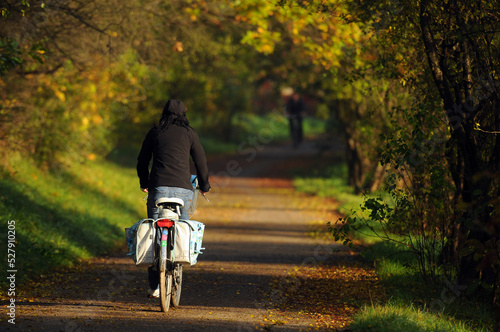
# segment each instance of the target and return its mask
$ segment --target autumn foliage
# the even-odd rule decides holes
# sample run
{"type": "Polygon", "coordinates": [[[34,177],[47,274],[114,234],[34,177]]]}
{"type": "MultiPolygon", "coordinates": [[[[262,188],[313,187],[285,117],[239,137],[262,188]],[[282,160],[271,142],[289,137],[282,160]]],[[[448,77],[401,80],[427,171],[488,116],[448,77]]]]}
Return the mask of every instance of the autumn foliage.
{"type": "MultiPolygon", "coordinates": [[[[395,234],[420,257],[419,267],[426,280],[433,280],[443,273],[471,286],[471,293],[483,285],[492,300],[498,287],[500,254],[498,205],[500,164],[500,97],[498,80],[500,60],[498,21],[499,3],[479,0],[422,1],[416,2],[384,0],[368,1],[315,0],[305,1],[242,0],[238,1],[175,1],[29,0],[1,2],[0,30],[5,31],[0,38],[0,142],[3,151],[18,150],[34,158],[44,168],[60,167],[75,161],[103,157],[118,144],[129,145],[137,142],[156,119],[165,101],[172,97],[185,100],[191,118],[201,133],[225,141],[235,140],[234,118],[243,113],[272,111],[258,108],[258,88],[267,83],[271,99],[278,100],[281,88],[292,86],[314,101],[319,115],[332,124],[330,128],[345,144],[349,183],[359,192],[386,188],[394,198],[395,205],[370,201],[364,206],[375,218],[391,236],[395,234]]],[[[347,221],[338,235],[348,238],[353,227],[347,221]]]]}

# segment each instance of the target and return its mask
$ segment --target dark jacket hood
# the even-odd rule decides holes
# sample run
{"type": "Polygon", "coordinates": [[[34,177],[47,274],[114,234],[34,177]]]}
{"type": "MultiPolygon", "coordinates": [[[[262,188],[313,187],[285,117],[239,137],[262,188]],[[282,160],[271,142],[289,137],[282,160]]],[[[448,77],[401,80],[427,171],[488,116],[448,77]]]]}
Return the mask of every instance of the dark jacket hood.
{"type": "Polygon", "coordinates": [[[170,99],[165,106],[164,110],[163,111],[162,117],[166,117],[170,114],[174,114],[178,116],[186,117],[186,108],[183,102],[179,100],[175,99],[170,99]]]}

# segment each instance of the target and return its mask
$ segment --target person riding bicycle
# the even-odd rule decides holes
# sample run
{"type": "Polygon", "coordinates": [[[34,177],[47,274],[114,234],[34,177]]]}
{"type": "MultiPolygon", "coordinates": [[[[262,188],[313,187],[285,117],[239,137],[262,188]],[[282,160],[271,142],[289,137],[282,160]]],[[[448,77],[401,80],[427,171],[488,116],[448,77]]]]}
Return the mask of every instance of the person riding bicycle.
{"type": "MultiPolygon", "coordinates": [[[[181,219],[189,219],[187,211],[191,205],[194,196],[193,187],[190,180],[191,174],[189,157],[191,156],[195,165],[200,191],[203,195],[210,190],[209,177],[205,152],[194,129],[190,125],[186,115],[187,109],[182,101],[171,98],[165,105],[160,121],[147,134],[144,140],[138,157],[137,170],[141,190],[148,193],[147,208],[148,218],[158,219],[158,209],[155,205],[156,200],[162,197],[174,197],[181,198],[184,202],[184,206],[181,210],[181,219]],[[151,173],[149,171],[149,165],[153,158],[151,173]]],[[[148,268],[150,289],[148,295],[154,297],[159,297],[159,281],[158,274],[154,265],[148,268]]]]}

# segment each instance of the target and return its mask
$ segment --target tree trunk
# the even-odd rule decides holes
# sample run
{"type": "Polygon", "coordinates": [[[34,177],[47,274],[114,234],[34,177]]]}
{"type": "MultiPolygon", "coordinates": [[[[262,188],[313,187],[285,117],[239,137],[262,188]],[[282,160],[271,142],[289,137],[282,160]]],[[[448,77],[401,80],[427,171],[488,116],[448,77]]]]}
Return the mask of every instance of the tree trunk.
{"type": "MultiPolygon", "coordinates": [[[[467,37],[457,38],[453,34],[447,35],[442,31],[436,31],[436,34],[443,33],[440,39],[435,39],[432,29],[433,14],[438,15],[438,9],[430,7],[430,0],[423,0],[420,4],[420,27],[428,62],[434,81],[444,105],[444,109],[448,118],[451,130],[451,138],[447,144],[447,154],[451,173],[457,190],[456,198],[460,205],[464,207],[463,212],[456,222],[474,226],[456,228],[457,232],[451,261],[459,262],[457,268],[459,275],[459,282],[463,283],[478,278],[477,265],[472,256],[460,257],[460,253],[467,239],[479,240],[482,244],[492,238],[485,230],[485,226],[492,219],[488,207],[491,198],[491,190],[494,178],[491,174],[498,170],[498,157],[485,156],[485,150],[491,142],[488,137],[480,136],[474,128],[474,120],[480,112],[493,114],[484,101],[473,101],[472,70],[472,57],[476,57],[476,68],[485,60],[480,58],[481,54],[479,49],[471,50],[467,37]],[[445,45],[455,45],[452,54],[451,47],[445,45]],[[461,56],[455,56],[458,50],[461,56]]],[[[456,19],[455,23],[463,36],[467,36],[465,24],[460,16],[460,12],[456,12],[452,17],[456,19]]],[[[491,101],[493,110],[499,104],[491,101]]],[[[498,122],[493,122],[496,127],[498,122]]]]}
{"type": "Polygon", "coordinates": [[[345,138],[346,154],[346,158],[348,169],[348,185],[352,186],[357,194],[359,193],[363,182],[364,174],[363,162],[359,150],[359,143],[356,136],[356,124],[360,116],[355,104],[352,101],[340,100],[335,101],[335,108],[337,111],[337,119],[340,124],[340,128],[343,132],[345,138]]]}
{"type": "Polygon", "coordinates": [[[345,133],[346,143],[346,156],[348,167],[348,184],[354,187],[356,193],[360,193],[360,187],[363,181],[363,173],[362,162],[358,150],[357,145],[354,138],[350,134],[348,129],[345,133]]]}

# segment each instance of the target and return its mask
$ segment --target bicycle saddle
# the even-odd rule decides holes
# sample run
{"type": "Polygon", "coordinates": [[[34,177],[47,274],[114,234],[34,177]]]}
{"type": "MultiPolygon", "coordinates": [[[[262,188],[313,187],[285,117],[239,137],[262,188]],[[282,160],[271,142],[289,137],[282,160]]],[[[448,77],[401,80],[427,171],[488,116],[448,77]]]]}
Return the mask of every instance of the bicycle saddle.
{"type": "Polygon", "coordinates": [[[163,204],[167,204],[165,205],[172,204],[177,204],[181,206],[182,208],[184,205],[184,201],[180,198],[173,198],[164,197],[157,199],[155,203],[156,207],[158,207],[163,204]]]}

